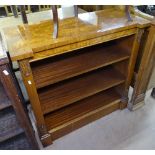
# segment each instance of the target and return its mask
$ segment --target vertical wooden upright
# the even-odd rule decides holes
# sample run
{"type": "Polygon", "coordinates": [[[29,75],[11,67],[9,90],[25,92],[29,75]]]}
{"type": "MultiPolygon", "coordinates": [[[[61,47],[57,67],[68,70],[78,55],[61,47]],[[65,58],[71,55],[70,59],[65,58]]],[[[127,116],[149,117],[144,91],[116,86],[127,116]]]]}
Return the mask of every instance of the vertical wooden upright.
{"type": "Polygon", "coordinates": [[[52,139],[50,134],[48,132],[46,128],[44,119],[38,95],[33,77],[31,69],[29,62],[29,59],[26,59],[19,62],[20,68],[21,73],[22,71],[22,77],[30,99],[31,104],[32,102],[32,107],[35,115],[37,125],[36,123],[36,125],[38,129],[40,137],[41,140],[44,146],[45,146],[52,143],[52,139]]]}
{"type": "Polygon", "coordinates": [[[155,63],[154,64],[155,60],[155,22],[152,22],[148,36],[148,40],[147,40],[143,55],[141,61],[137,76],[134,86],[134,90],[133,93],[132,98],[129,104],[129,108],[130,110],[134,110],[144,105],[144,101],[145,95],[147,88],[148,84],[151,74],[152,69],[155,63]]]}

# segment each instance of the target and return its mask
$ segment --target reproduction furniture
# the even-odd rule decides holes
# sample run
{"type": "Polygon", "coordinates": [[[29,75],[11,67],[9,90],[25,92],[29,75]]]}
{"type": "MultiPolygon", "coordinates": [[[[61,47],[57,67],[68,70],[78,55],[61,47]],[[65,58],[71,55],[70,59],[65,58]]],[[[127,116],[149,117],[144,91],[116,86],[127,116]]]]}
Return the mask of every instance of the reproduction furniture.
{"type": "Polygon", "coordinates": [[[53,21],[49,20],[31,25],[23,25],[8,28],[3,31],[5,37],[3,38],[7,45],[10,55],[12,61],[18,61],[23,80],[27,90],[36,120],[36,125],[40,134],[40,138],[44,146],[51,144],[52,141],[88,123],[100,118],[118,109],[122,109],[126,107],[128,102],[128,92],[132,77],[133,77],[134,69],[142,35],[146,27],[151,26],[149,21],[137,16],[132,16],[132,21],[128,21],[124,11],[113,9],[108,9],[106,10],[81,14],[75,17],[59,20],[59,36],[55,40],[52,36],[53,30],[53,21]]]}
{"type": "Polygon", "coordinates": [[[0,46],[0,150],[8,150],[20,149],[24,150],[29,149],[38,149],[38,145],[35,139],[34,131],[33,130],[31,124],[24,108],[24,107],[21,94],[16,82],[15,78],[11,70],[10,69],[9,62],[6,54],[3,49],[1,43],[0,46]]]}

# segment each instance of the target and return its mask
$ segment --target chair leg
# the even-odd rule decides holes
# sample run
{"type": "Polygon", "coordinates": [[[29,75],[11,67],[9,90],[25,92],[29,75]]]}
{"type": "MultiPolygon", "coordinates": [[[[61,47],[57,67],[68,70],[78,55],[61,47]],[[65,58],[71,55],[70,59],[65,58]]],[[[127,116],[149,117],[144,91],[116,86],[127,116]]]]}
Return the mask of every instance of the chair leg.
{"type": "Polygon", "coordinates": [[[77,5],[74,5],[74,11],[75,17],[78,17],[78,9],[77,5]]]}
{"type": "Polygon", "coordinates": [[[27,16],[25,11],[25,7],[22,5],[19,6],[20,10],[22,19],[23,23],[24,24],[28,24],[27,16]]]}
{"type": "Polygon", "coordinates": [[[130,14],[129,5],[126,5],[125,8],[126,18],[127,16],[128,21],[132,21],[131,15],[130,14]]]}
{"type": "Polygon", "coordinates": [[[59,26],[58,17],[57,6],[56,5],[52,5],[52,11],[53,15],[54,27],[53,37],[54,39],[58,37],[58,30],[59,26]]]}
{"type": "Polygon", "coordinates": [[[17,9],[15,5],[11,5],[11,9],[15,18],[18,18],[18,13],[17,9]]]}

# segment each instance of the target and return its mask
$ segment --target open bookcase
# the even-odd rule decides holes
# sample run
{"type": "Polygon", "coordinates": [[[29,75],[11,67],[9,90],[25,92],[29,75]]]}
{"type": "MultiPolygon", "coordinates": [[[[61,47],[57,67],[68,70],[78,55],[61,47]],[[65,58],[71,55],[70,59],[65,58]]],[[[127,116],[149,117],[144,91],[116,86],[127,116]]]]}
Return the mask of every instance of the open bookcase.
{"type": "Polygon", "coordinates": [[[53,21],[45,21],[31,25],[21,26],[4,30],[4,34],[10,55],[12,61],[18,61],[23,80],[28,93],[36,121],[36,125],[39,133],[41,142],[45,146],[51,144],[52,141],[88,123],[93,121],[118,109],[122,109],[126,107],[128,102],[128,92],[134,72],[134,68],[139,47],[141,41],[141,37],[146,27],[150,26],[150,22],[142,18],[133,16],[132,21],[128,21],[123,11],[115,9],[106,9],[101,11],[79,14],[78,17],[69,18],[60,20],[59,36],[55,39],[52,38],[53,30],[53,21]]]}
{"type": "Polygon", "coordinates": [[[127,74],[129,60],[132,48],[135,35],[131,35],[126,37],[103,43],[89,47],[73,51],[73,52],[47,58],[42,60],[34,61],[30,63],[34,80],[37,90],[38,97],[40,101],[40,104],[47,129],[51,133],[53,141],[54,140],[73,130],[80,127],[85,124],[101,117],[114,111],[115,110],[120,108],[121,98],[123,97],[122,94],[125,88],[124,87],[127,74]]]}

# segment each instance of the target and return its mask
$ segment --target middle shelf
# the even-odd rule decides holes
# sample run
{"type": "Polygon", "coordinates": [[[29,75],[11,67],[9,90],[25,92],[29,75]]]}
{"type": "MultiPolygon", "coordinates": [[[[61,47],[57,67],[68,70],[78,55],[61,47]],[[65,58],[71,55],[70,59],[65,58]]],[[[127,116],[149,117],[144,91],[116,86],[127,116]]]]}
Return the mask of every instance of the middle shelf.
{"type": "Polygon", "coordinates": [[[108,66],[108,67],[96,70],[71,79],[57,83],[53,85],[48,86],[38,90],[38,94],[40,99],[41,106],[44,114],[51,112],[60,108],[68,105],[77,101],[85,98],[112,87],[120,84],[124,82],[125,81],[125,77],[118,71],[112,66],[108,66]]]}
{"type": "Polygon", "coordinates": [[[128,59],[130,55],[129,49],[125,49],[124,47],[120,46],[121,42],[120,40],[118,41],[113,41],[106,43],[89,47],[83,49],[75,50],[74,52],[68,53],[64,55],[57,56],[50,58],[46,59],[46,61],[42,60],[40,60],[37,62],[32,62],[31,64],[34,80],[37,88],[41,88],[51,84],[79,75],[99,68],[118,62],[128,59]]]}

